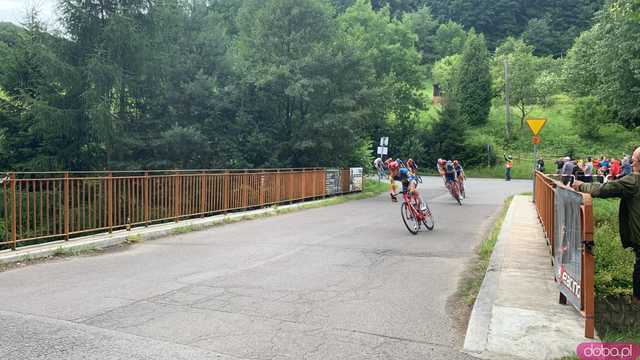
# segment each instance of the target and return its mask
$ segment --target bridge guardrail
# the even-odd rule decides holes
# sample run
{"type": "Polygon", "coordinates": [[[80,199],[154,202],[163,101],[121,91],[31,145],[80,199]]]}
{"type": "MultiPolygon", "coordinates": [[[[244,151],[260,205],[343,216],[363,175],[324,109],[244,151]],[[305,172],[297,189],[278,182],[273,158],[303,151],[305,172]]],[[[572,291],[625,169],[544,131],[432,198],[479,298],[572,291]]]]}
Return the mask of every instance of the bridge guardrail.
{"type": "Polygon", "coordinates": [[[550,248],[555,270],[555,278],[560,291],[560,303],[565,304],[570,303],[581,313],[585,320],[585,337],[592,339],[595,335],[595,260],[593,251],[594,245],[593,235],[594,231],[592,201],[591,195],[577,192],[552,177],[536,171],[534,182],[535,191],[534,202],[550,248]]]}
{"type": "Polygon", "coordinates": [[[353,169],[338,170],[340,181],[331,193],[326,192],[326,170],[322,168],[296,168],[292,169],[238,170],[205,170],[90,172],[36,172],[10,173],[2,179],[0,204],[2,211],[3,236],[0,240],[0,248],[10,248],[14,250],[19,246],[68,239],[72,237],[172,221],[256,208],[353,192],[362,191],[362,179],[356,179],[353,169]]]}

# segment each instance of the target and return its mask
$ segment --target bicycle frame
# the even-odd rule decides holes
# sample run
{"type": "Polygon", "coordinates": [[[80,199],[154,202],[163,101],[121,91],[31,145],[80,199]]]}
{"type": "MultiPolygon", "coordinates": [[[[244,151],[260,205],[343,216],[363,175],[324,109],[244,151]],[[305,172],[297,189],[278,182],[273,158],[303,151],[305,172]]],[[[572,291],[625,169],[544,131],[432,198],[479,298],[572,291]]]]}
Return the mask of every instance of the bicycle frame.
{"type": "Polygon", "coordinates": [[[403,200],[407,205],[411,211],[412,213],[418,221],[422,221],[425,220],[425,216],[419,211],[414,207],[414,202],[411,200],[416,200],[416,196],[414,195],[409,196],[408,191],[404,193],[403,194],[403,200]]]}

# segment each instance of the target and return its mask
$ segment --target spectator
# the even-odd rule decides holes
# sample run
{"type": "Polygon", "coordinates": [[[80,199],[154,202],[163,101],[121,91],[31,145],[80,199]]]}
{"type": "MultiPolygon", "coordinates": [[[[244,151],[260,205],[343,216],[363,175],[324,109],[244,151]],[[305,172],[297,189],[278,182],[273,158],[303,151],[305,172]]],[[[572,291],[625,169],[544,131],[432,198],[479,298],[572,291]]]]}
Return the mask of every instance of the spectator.
{"type": "Polygon", "coordinates": [[[571,161],[570,157],[565,157],[563,160],[563,167],[561,171],[563,184],[566,185],[572,183],[574,174],[574,170],[576,166],[574,162],[571,161]]]}
{"type": "Polygon", "coordinates": [[[596,158],[597,159],[593,159],[593,168],[596,172],[600,167],[600,160],[596,158]]]}
{"type": "Polygon", "coordinates": [[[632,248],[636,255],[636,259],[633,277],[633,297],[634,303],[640,305],[640,146],[633,153],[630,163],[632,164],[632,174],[619,180],[611,181],[603,185],[599,184],[585,184],[578,181],[573,184],[574,189],[584,192],[589,193],[594,197],[606,198],[615,197],[621,198],[619,214],[619,229],[623,248],[632,248]]]}
{"type": "Polygon", "coordinates": [[[507,181],[511,181],[512,177],[511,173],[512,171],[513,163],[512,156],[505,153],[504,155],[505,161],[505,180],[507,181]]]}
{"type": "Polygon", "coordinates": [[[544,161],[542,157],[540,157],[537,162],[536,166],[536,170],[543,173],[545,172],[545,165],[544,161]]]}
{"type": "Polygon", "coordinates": [[[594,166],[591,157],[588,157],[587,160],[584,165],[584,175],[582,179],[582,181],[586,182],[587,183],[591,183],[593,180],[593,168],[594,166]]]}
{"type": "Polygon", "coordinates": [[[632,174],[632,167],[630,159],[628,155],[625,155],[625,156],[622,163],[622,177],[632,174]]]}
{"type": "Polygon", "coordinates": [[[610,167],[610,179],[613,180],[617,179],[621,173],[621,165],[619,160],[617,159],[612,159],[610,167]]]}
{"type": "Polygon", "coordinates": [[[610,164],[609,160],[605,157],[603,157],[600,162],[600,170],[602,175],[606,178],[608,177],[609,173],[609,168],[610,164]]]}
{"type": "Polygon", "coordinates": [[[561,175],[564,164],[564,160],[561,158],[555,162],[556,166],[556,173],[561,175]]]}

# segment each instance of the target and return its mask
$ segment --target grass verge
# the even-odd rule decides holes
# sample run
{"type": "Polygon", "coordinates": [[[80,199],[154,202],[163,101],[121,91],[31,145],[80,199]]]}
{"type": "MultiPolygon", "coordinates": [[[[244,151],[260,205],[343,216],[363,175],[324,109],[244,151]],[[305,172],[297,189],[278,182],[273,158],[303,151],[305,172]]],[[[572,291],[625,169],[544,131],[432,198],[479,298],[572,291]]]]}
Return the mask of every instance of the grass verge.
{"type": "Polygon", "coordinates": [[[498,215],[494,224],[486,239],[480,244],[476,250],[477,255],[466,273],[466,277],[462,279],[458,291],[458,295],[466,305],[472,307],[475,302],[490,263],[491,256],[494,249],[503,223],[507,212],[513,198],[512,195],[504,201],[503,207],[498,215]]]}

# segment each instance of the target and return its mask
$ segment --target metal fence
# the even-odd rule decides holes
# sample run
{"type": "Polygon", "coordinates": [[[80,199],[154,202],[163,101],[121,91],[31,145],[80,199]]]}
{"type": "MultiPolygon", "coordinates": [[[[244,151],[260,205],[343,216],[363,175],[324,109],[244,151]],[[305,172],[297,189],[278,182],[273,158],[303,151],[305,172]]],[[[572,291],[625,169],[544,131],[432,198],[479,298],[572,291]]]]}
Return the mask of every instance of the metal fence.
{"type": "Polygon", "coordinates": [[[534,199],[539,218],[543,226],[553,259],[556,279],[560,292],[560,303],[565,304],[569,302],[585,317],[585,337],[593,338],[595,334],[595,321],[594,317],[595,307],[595,269],[593,230],[594,230],[592,200],[589,194],[579,193],[546,175],[536,171],[534,183],[534,199]]]}
{"type": "Polygon", "coordinates": [[[321,168],[300,169],[164,171],[129,172],[39,173],[11,173],[2,180],[2,227],[3,237],[0,241],[0,248],[10,248],[14,250],[19,246],[58,240],[67,240],[71,237],[103,232],[183,219],[299,201],[363,190],[361,186],[353,186],[358,180],[353,178],[351,169],[337,171],[341,181],[330,194],[326,190],[326,170],[321,168]]]}

